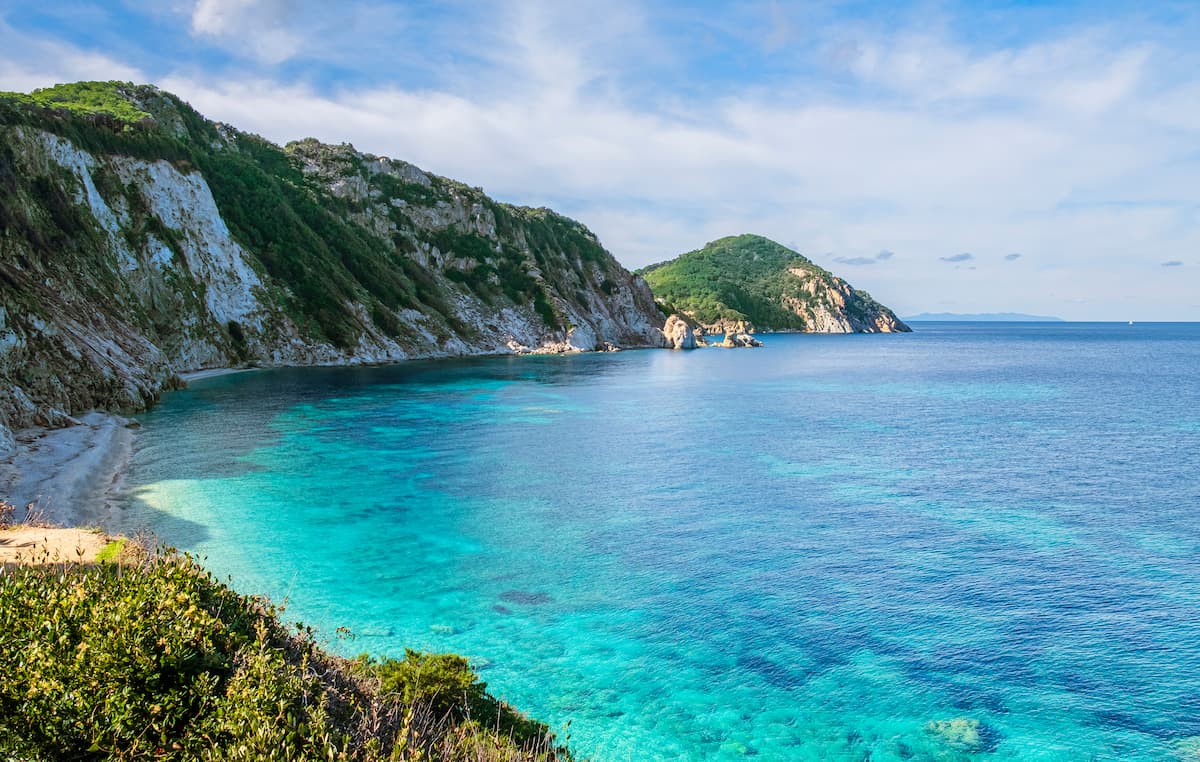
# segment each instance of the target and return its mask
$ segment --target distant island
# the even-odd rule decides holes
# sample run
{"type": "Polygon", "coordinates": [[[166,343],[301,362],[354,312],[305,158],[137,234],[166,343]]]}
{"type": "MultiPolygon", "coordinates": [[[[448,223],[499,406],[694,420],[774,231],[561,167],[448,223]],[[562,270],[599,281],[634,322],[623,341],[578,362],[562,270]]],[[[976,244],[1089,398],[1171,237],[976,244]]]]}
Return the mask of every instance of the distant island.
{"type": "Polygon", "coordinates": [[[1062,318],[1050,316],[1041,316],[1018,313],[1006,313],[985,313],[971,314],[949,313],[922,313],[902,318],[908,322],[1065,322],[1062,318]]]}

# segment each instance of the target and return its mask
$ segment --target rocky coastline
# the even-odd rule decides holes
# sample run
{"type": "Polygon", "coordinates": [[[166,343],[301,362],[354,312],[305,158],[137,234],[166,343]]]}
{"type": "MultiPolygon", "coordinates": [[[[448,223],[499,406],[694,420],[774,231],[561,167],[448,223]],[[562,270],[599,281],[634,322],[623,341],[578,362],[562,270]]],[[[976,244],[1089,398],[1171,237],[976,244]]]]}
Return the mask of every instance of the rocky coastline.
{"type": "Polygon", "coordinates": [[[133,448],[127,415],[154,405],[162,393],[211,376],[256,367],[373,365],[428,358],[614,351],[625,348],[761,347],[749,320],[701,321],[655,300],[646,279],[625,269],[585,225],[549,210],[498,203],[478,189],[401,161],[307,139],[281,146],[205,118],[177,97],[153,87],[111,82],[53,88],[57,104],[87,94],[73,109],[47,108],[22,95],[0,95],[0,477],[0,495],[47,513],[59,524],[98,521],[109,508],[133,448]],[[128,122],[88,111],[100,96],[139,118],[128,122]]]}
{"type": "Polygon", "coordinates": [[[495,202],[480,189],[426,172],[408,163],[308,139],[281,146],[205,118],[181,100],[156,88],[114,82],[55,87],[54,98],[75,108],[47,108],[19,95],[0,96],[0,454],[3,458],[18,452],[17,430],[66,427],[87,410],[138,411],[184,382],[184,372],[242,366],[366,365],[438,357],[585,351],[661,346],[663,318],[644,280],[627,272],[583,224],[553,212],[495,202]],[[129,123],[88,112],[98,97],[140,116],[129,123]]]}

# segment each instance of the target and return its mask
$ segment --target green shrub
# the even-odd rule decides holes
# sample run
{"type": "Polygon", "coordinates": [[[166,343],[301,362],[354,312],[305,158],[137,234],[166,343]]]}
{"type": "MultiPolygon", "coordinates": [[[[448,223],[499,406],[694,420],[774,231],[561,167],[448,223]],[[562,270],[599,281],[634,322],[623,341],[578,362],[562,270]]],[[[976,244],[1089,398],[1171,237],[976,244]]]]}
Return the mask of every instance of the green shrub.
{"type": "Polygon", "coordinates": [[[386,659],[375,663],[365,656],[359,660],[375,671],[385,692],[397,695],[405,705],[427,705],[438,719],[448,718],[458,722],[473,722],[511,739],[524,750],[553,747],[554,737],[547,725],[529,718],[487,693],[487,684],[480,681],[466,659],[454,654],[428,654],[408,649],[403,660],[386,659]]]}
{"type": "Polygon", "coordinates": [[[104,115],[123,123],[135,123],[150,118],[150,114],[134,106],[123,91],[135,89],[133,83],[84,81],[35,90],[28,94],[5,93],[5,97],[14,97],[42,107],[63,109],[79,115],[104,115]]]}
{"type": "Polygon", "coordinates": [[[0,759],[41,760],[474,760],[478,761],[570,759],[544,728],[492,698],[460,657],[407,654],[403,661],[385,660],[373,671],[326,654],[315,646],[311,631],[284,627],[269,604],[233,593],[186,556],[163,554],[131,564],[65,565],[0,569],[0,759]]]}

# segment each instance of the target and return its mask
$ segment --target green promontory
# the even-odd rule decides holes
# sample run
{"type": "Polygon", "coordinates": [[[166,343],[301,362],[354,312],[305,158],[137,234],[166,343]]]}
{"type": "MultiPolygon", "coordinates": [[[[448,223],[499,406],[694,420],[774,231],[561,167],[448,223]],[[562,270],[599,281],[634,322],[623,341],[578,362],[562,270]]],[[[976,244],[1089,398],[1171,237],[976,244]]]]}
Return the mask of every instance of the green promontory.
{"type": "Polygon", "coordinates": [[[719,239],[700,249],[638,271],[650,285],[657,299],[670,311],[680,311],[713,332],[753,328],[759,330],[788,330],[824,333],[879,332],[901,332],[910,330],[891,310],[791,249],[758,235],[747,234],[719,239]]]}

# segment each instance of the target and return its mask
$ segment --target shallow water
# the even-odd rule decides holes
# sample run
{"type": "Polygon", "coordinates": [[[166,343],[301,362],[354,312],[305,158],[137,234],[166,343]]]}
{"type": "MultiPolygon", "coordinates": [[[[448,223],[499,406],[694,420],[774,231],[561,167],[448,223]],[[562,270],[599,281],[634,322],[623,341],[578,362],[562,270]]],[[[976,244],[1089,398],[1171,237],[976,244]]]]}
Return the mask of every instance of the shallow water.
{"type": "Polygon", "coordinates": [[[143,416],[129,499],[116,528],[149,527],[243,589],[288,601],[288,616],[316,626],[336,651],[400,654],[405,646],[467,654],[496,693],[559,728],[569,719],[572,748],[595,759],[930,760],[1200,760],[1200,325],[1038,324],[922,325],[911,336],[768,336],[766,348],[421,362],[385,368],[276,370],[204,380],[143,416]],[[928,723],[957,718],[979,721],[979,739],[949,739],[928,723]]]}

